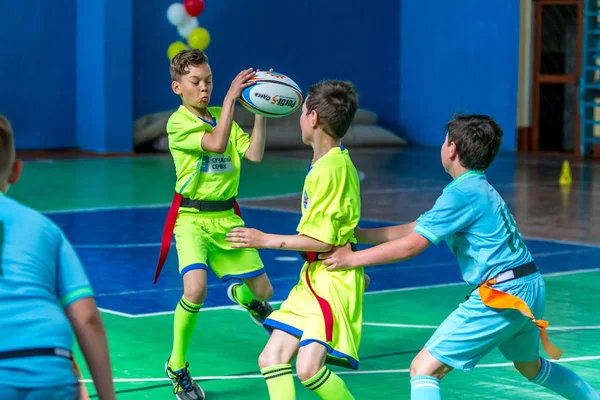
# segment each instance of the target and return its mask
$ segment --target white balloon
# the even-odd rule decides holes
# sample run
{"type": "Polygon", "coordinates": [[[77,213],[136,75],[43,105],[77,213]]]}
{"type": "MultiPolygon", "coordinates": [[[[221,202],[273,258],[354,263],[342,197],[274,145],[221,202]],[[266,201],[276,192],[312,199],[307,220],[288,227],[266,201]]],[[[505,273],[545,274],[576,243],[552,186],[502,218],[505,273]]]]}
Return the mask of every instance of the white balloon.
{"type": "Polygon", "coordinates": [[[197,18],[191,17],[189,17],[191,18],[182,25],[178,27],[178,31],[179,35],[186,39],[188,38],[192,31],[198,27],[199,25],[197,18]]]}
{"type": "Polygon", "coordinates": [[[184,23],[188,21],[188,16],[182,3],[173,3],[168,7],[167,12],[167,18],[170,23],[175,26],[180,26],[184,24],[184,23]]]}

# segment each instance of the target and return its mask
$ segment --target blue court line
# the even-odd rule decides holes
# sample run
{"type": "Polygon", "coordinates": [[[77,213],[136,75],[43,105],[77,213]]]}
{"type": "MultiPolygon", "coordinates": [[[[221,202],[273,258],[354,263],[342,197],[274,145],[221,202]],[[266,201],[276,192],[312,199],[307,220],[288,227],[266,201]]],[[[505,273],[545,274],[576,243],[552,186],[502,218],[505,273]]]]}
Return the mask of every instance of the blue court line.
{"type": "MultiPolygon", "coordinates": [[[[76,248],[124,248],[147,247],[159,247],[161,242],[155,241],[147,243],[125,243],[85,244],[75,245],[76,248]]],[[[74,213],[89,212],[118,211],[123,211],[139,209],[146,209],[165,208],[170,205],[153,205],[151,206],[121,207],[94,209],[86,209],[83,211],[60,211],[45,213],[50,215],[70,214],[74,213]]],[[[581,242],[544,238],[522,235],[523,238],[529,241],[545,242],[594,248],[600,248],[600,245],[581,242]]],[[[413,221],[394,221],[374,219],[369,219],[365,218],[360,221],[360,226],[366,228],[384,226],[390,226],[409,223],[413,221]]],[[[268,212],[290,214],[300,216],[301,212],[297,211],[274,209],[258,206],[241,204],[242,209],[251,209],[269,211],[268,212]]]]}
{"type": "MultiPolygon", "coordinates": [[[[445,267],[457,267],[457,262],[439,262],[437,263],[431,263],[407,265],[404,263],[400,263],[371,267],[365,270],[370,276],[375,272],[382,271],[388,273],[393,272],[397,272],[401,273],[413,269],[433,269],[445,267]]],[[[181,286],[156,289],[147,289],[116,292],[106,292],[95,295],[98,297],[123,296],[128,295],[135,295],[145,293],[158,293],[162,291],[176,291],[181,292],[181,286]]],[[[593,249],[581,249],[573,251],[562,251],[532,254],[537,261],[542,258],[578,254],[593,252],[593,249]]],[[[270,278],[271,283],[274,284],[277,282],[290,281],[298,282],[298,276],[283,276],[285,277],[270,278]]],[[[216,284],[207,285],[208,289],[215,288],[221,288],[226,287],[230,284],[216,283],[216,284]]],[[[583,271],[593,271],[598,268],[578,270],[578,272],[583,271]]],[[[574,271],[558,271],[557,273],[568,272],[574,271]]],[[[455,283],[463,283],[466,285],[462,280],[455,283]]],[[[413,286],[416,287],[426,287],[424,286],[413,286]]],[[[551,273],[546,275],[553,275],[551,273]]]]}
{"type": "MultiPolygon", "coordinates": [[[[101,308],[127,314],[136,315],[160,312],[172,312],[182,293],[182,281],[178,274],[176,251],[172,247],[160,280],[156,285],[151,285],[158,254],[158,246],[152,246],[160,241],[167,207],[100,210],[70,213],[66,212],[49,215],[64,231],[76,248],[84,264],[101,308]],[[112,248],[98,248],[101,243],[111,243],[112,248]]],[[[418,257],[403,263],[369,268],[368,272],[372,279],[369,292],[375,292],[425,286],[461,283],[460,271],[455,259],[445,244],[431,247],[418,257]]],[[[600,246],[552,241],[535,238],[525,239],[526,243],[537,257],[538,265],[543,274],[569,271],[593,269],[600,257],[600,246]]],[[[274,301],[282,301],[297,281],[302,262],[282,262],[276,260],[282,256],[297,256],[294,252],[278,250],[259,250],[275,290],[274,301]]],[[[301,213],[241,205],[247,226],[273,233],[294,234],[301,213]]],[[[232,305],[226,295],[226,286],[210,271],[208,277],[208,296],[205,307],[224,307],[232,305]]],[[[394,222],[362,220],[361,226],[368,227],[390,226],[394,222]]]]}
{"type": "MultiPolygon", "coordinates": [[[[365,228],[375,228],[385,226],[390,226],[410,223],[414,221],[393,221],[377,219],[361,218],[359,226],[365,228]]],[[[547,242],[568,245],[596,248],[600,249],[600,245],[573,241],[567,241],[529,236],[521,235],[523,239],[530,241],[547,242]]],[[[262,210],[277,213],[291,214],[299,216],[301,215],[301,211],[283,210],[251,205],[242,205],[242,209],[246,208],[251,209],[262,210]]]]}

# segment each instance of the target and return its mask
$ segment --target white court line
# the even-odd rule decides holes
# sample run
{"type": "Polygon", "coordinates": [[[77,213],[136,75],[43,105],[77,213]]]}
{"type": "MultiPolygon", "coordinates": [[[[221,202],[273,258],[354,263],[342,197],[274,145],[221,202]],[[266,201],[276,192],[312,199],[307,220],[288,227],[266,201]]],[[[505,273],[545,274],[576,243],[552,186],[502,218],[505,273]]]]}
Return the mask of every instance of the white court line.
{"type": "Polygon", "coordinates": [[[553,243],[561,244],[566,245],[572,245],[584,247],[595,248],[600,248],[600,245],[580,242],[560,240],[556,239],[549,239],[537,237],[529,236],[522,235],[522,238],[528,240],[533,241],[537,241],[553,243]]]}
{"type": "Polygon", "coordinates": [[[420,325],[404,324],[386,323],[364,322],[363,323],[364,327],[365,326],[386,327],[395,328],[420,329],[437,329],[438,326],[430,325],[420,325]]]}
{"type": "MultiPolygon", "coordinates": [[[[147,243],[116,244],[113,243],[103,244],[79,244],[73,245],[74,248],[79,249],[112,249],[135,248],[140,248],[159,247],[163,244],[159,242],[151,242],[147,243]]],[[[551,240],[523,237],[526,239],[536,241],[541,241],[564,244],[565,245],[577,245],[582,247],[598,249],[600,245],[584,244],[579,244],[556,240],[551,240]]],[[[539,253],[531,254],[535,257],[543,257],[557,255],[562,255],[583,252],[587,250],[561,250],[563,251],[539,253]]],[[[288,261],[286,257],[279,257],[283,260],[288,261]]],[[[175,242],[171,242],[171,246],[175,246],[175,242]]],[[[294,260],[298,260],[298,258],[293,256],[294,260]]]]}
{"type": "MultiPolygon", "coordinates": [[[[522,238],[533,241],[539,241],[560,244],[594,248],[600,248],[600,244],[593,244],[581,242],[573,241],[569,241],[554,239],[522,235],[522,238]]],[[[245,208],[269,211],[277,213],[283,213],[300,215],[302,211],[292,210],[274,209],[267,207],[262,206],[248,205],[246,204],[242,206],[245,208]]],[[[378,219],[371,219],[365,218],[360,220],[361,222],[375,223],[389,225],[395,225],[406,224],[414,221],[394,221],[378,219]]]]}
{"type": "MultiPolygon", "coordinates": [[[[428,192],[437,191],[441,192],[447,184],[445,185],[441,185],[417,187],[395,188],[371,189],[361,190],[361,195],[375,195],[384,194],[405,193],[409,193],[428,192]]],[[[509,187],[518,186],[529,187],[529,184],[509,183],[499,183],[492,186],[497,187],[509,187]]]]}
{"type": "MultiPolygon", "coordinates": [[[[85,244],[73,245],[74,248],[79,249],[109,249],[132,248],[141,248],[156,247],[160,247],[162,243],[145,243],[123,244],[85,244]]],[[[171,245],[172,246],[176,243],[172,242],[171,245]]]]}
{"type": "Polygon", "coordinates": [[[134,315],[117,311],[102,308],[98,308],[98,310],[104,313],[115,315],[128,318],[134,318],[134,315]]]}
{"type": "MultiPolygon", "coordinates": [[[[170,207],[172,203],[158,203],[160,204],[155,204],[131,206],[121,206],[99,207],[72,209],[45,211],[41,213],[50,215],[54,214],[77,213],[82,213],[102,211],[116,211],[121,210],[144,209],[148,209],[170,207]]],[[[241,205],[245,201],[258,201],[273,200],[296,196],[301,194],[301,192],[294,192],[292,193],[286,193],[278,195],[261,196],[244,198],[244,197],[239,198],[238,201],[241,205]]]]}
{"type": "MultiPolygon", "coordinates": [[[[144,314],[131,314],[112,310],[101,308],[98,309],[104,313],[111,314],[132,319],[148,317],[154,316],[169,315],[174,314],[174,311],[169,311],[159,312],[144,314]]],[[[220,310],[225,310],[229,309],[243,311],[247,311],[240,306],[232,305],[226,306],[221,306],[202,308],[202,312],[220,310]]],[[[282,302],[274,302],[273,304],[278,304],[282,302]]]]}
{"type": "MultiPolygon", "coordinates": [[[[81,249],[104,249],[137,248],[158,247],[162,246],[160,242],[151,242],[149,243],[117,244],[83,244],[73,245],[74,248],[81,249]]],[[[523,236],[524,239],[535,241],[541,241],[566,245],[574,245],[578,246],[599,249],[600,245],[572,242],[559,240],[535,238],[523,236]]],[[[573,253],[573,250],[563,250],[565,251],[552,253],[553,252],[535,254],[536,256],[557,255],[573,253]]],[[[386,222],[384,221],[377,221],[367,220],[370,222],[386,222]]],[[[175,245],[175,242],[171,242],[171,246],[175,245]]]]}
{"type": "MultiPolygon", "coordinates": [[[[180,292],[184,289],[181,287],[169,287],[167,288],[146,289],[140,290],[135,290],[115,292],[107,292],[99,293],[95,295],[96,298],[107,297],[115,297],[129,295],[135,295],[144,294],[165,292],[174,291],[180,292]]],[[[279,277],[270,279],[271,283],[281,281],[297,280],[299,278],[293,277],[279,277]]],[[[221,288],[228,285],[228,283],[219,282],[221,283],[212,283],[207,286],[208,289],[221,288]]]]}
{"type": "Polygon", "coordinates": [[[553,273],[543,274],[544,277],[549,277],[564,276],[583,273],[591,273],[600,271],[600,268],[594,268],[590,269],[578,270],[569,271],[565,271],[557,272],[553,273]]]}
{"type": "MultiPolygon", "coordinates": [[[[221,306],[202,308],[201,309],[202,312],[208,311],[223,310],[232,309],[237,310],[246,311],[239,306],[233,305],[229,305],[225,306],[221,306]]],[[[166,311],[165,312],[161,312],[142,314],[138,314],[132,315],[128,318],[139,318],[155,316],[166,315],[174,314],[174,311],[166,311]]],[[[270,303],[273,304],[277,304],[275,303],[270,303]]]]}
{"type": "MultiPolygon", "coordinates": [[[[172,203],[160,203],[158,204],[132,206],[122,206],[100,207],[73,209],[56,210],[41,212],[45,214],[81,213],[100,211],[113,211],[120,210],[143,209],[147,209],[169,207],[172,203]]],[[[250,197],[240,197],[237,199],[239,203],[243,205],[247,201],[264,201],[282,199],[301,195],[301,192],[291,192],[277,195],[273,195],[250,197]]],[[[362,171],[358,171],[359,175],[359,180],[363,181],[366,177],[366,174],[362,171]]]]}
{"type": "MultiPolygon", "coordinates": [[[[442,192],[444,186],[425,186],[421,187],[396,188],[361,190],[361,195],[380,195],[385,194],[408,193],[433,192],[442,192]]],[[[525,183],[498,183],[491,185],[496,188],[530,188],[532,185],[525,183]]],[[[555,192],[561,189],[558,184],[554,185],[550,184],[537,184],[533,186],[537,191],[555,192]]],[[[574,193],[584,193],[594,195],[600,194],[600,191],[590,190],[585,188],[577,187],[568,190],[574,193]]],[[[574,180],[573,185],[575,186],[580,184],[582,182],[575,182],[574,180]]]]}
{"type": "MultiPolygon", "coordinates": [[[[364,292],[365,296],[372,295],[392,293],[408,291],[422,290],[458,286],[465,286],[465,288],[470,288],[470,286],[463,282],[458,282],[454,283],[440,284],[434,285],[418,286],[403,288],[390,289],[375,291],[370,291],[364,292]]],[[[120,315],[129,318],[138,318],[160,316],[174,314],[174,311],[169,311],[140,314],[128,314],[110,310],[103,309],[104,312],[111,314],[120,315]]],[[[600,271],[600,267],[595,269],[577,270],[543,274],[544,277],[563,276],[584,273],[591,273],[600,271]]],[[[206,307],[200,310],[207,311],[229,309],[241,311],[247,311],[239,306],[233,305],[229,306],[206,307]]],[[[269,303],[273,305],[282,303],[284,301],[275,301],[269,303]]]]}
{"type": "MultiPolygon", "coordinates": [[[[363,322],[363,325],[367,326],[384,327],[394,328],[413,329],[437,329],[439,326],[429,325],[417,325],[405,324],[385,323],[363,322]]],[[[568,331],[591,330],[600,330],[600,325],[596,325],[594,326],[576,326],[548,327],[547,330],[552,331],[568,331]]]]}
{"type": "MultiPolygon", "coordinates": [[[[409,373],[410,369],[406,368],[404,369],[370,370],[356,371],[336,371],[336,374],[341,375],[357,375],[380,374],[392,374],[409,373]]],[[[192,378],[197,381],[210,380],[226,380],[249,379],[264,379],[263,374],[255,374],[251,375],[202,376],[194,377],[192,378]]],[[[165,377],[166,378],[119,378],[113,379],[113,382],[118,383],[162,382],[170,382],[171,380],[165,377]]],[[[565,358],[557,361],[553,360],[549,360],[547,361],[558,363],[567,363],[583,361],[590,361],[599,360],[600,356],[584,356],[582,357],[577,357],[565,358]]],[[[512,367],[514,363],[510,363],[505,363],[481,364],[476,366],[476,368],[495,368],[512,367]]],[[[83,379],[82,381],[86,383],[92,383],[92,379],[83,379]]]]}
{"type": "Polygon", "coordinates": [[[160,203],[158,204],[145,205],[131,206],[118,206],[102,207],[80,208],[59,210],[45,211],[40,211],[44,214],[49,215],[57,214],[76,213],[84,213],[102,211],[130,210],[133,209],[147,209],[168,207],[172,204],[168,203],[160,203]]]}
{"type": "MultiPolygon", "coordinates": [[[[436,285],[418,286],[403,288],[391,289],[376,291],[368,291],[364,293],[366,295],[392,293],[407,291],[411,291],[423,289],[430,289],[446,287],[461,286],[472,287],[463,282],[453,282],[455,283],[440,284],[436,285]]],[[[588,273],[599,272],[600,268],[595,268],[593,269],[577,270],[569,271],[565,271],[552,273],[542,274],[544,277],[548,277],[563,276],[584,273],[588,273]]]]}
{"type": "Polygon", "coordinates": [[[157,159],[164,159],[167,161],[171,159],[167,152],[163,154],[150,155],[120,155],[114,158],[96,157],[70,158],[56,158],[54,159],[38,158],[25,161],[24,163],[28,164],[43,163],[49,161],[60,163],[87,162],[105,162],[109,160],[117,160],[130,159],[134,160],[157,159]]]}

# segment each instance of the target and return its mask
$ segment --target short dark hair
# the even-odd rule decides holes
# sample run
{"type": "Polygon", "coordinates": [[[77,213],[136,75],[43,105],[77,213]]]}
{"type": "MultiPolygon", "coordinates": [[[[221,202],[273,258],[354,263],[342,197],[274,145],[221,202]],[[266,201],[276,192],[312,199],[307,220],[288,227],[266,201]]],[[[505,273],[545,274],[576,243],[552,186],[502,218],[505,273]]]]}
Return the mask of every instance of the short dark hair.
{"type": "Polygon", "coordinates": [[[7,118],[1,115],[0,116],[0,177],[4,177],[9,174],[15,159],[14,137],[11,125],[7,118]]]}
{"type": "Polygon", "coordinates": [[[182,76],[188,74],[190,66],[198,66],[203,64],[208,63],[208,58],[206,54],[202,51],[195,49],[190,50],[183,50],[178,53],[172,60],[170,64],[170,72],[172,81],[176,81],[180,82],[182,76]]]}
{"type": "Polygon", "coordinates": [[[448,144],[454,141],[457,151],[462,166],[470,170],[476,170],[483,171],[487,169],[495,158],[500,148],[503,135],[503,131],[497,122],[491,117],[486,115],[472,114],[456,114],[453,119],[447,124],[446,128],[448,135],[448,144]]]}
{"type": "Polygon", "coordinates": [[[336,80],[326,80],[315,84],[309,90],[305,102],[308,113],[316,111],[322,129],[329,135],[339,139],[343,138],[347,132],[353,120],[358,108],[358,95],[355,90],[354,86],[351,82],[336,80]]]}

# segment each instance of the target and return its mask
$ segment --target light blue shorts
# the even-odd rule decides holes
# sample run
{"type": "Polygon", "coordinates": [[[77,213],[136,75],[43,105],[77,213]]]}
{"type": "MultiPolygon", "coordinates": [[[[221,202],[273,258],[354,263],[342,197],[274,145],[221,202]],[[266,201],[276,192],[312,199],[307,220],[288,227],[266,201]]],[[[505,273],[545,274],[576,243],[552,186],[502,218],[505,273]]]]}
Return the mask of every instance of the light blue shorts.
{"type": "Polygon", "coordinates": [[[0,385],[0,398],[3,400],[41,400],[39,399],[48,400],[79,400],[81,396],[79,383],[75,385],[66,385],[46,388],[26,389],[0,385]]]}
{"type": "MultiPolygon", "coordinates": [[[[479,361],[494,348],[498,347],[508,361],[526,362],[538,360],[539,356],[540,329],[533,322],[518,311],[510,309],[493,309],[484,305],[476,289],[467,300],[442,323],[425,346],[430,353],[441,362],[453,368],[461,370],[472,370],[479,361]]],[[[538,272],[521,278],[493,286],[494,289],[508,293],[521,298],[530,308],[536,319],[542,319],[545,309],[545,285],[542,277],[538,272]]]]}

